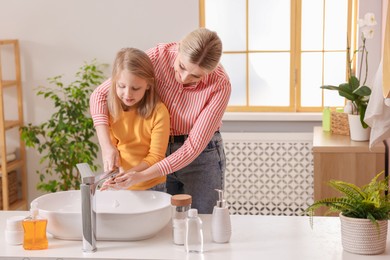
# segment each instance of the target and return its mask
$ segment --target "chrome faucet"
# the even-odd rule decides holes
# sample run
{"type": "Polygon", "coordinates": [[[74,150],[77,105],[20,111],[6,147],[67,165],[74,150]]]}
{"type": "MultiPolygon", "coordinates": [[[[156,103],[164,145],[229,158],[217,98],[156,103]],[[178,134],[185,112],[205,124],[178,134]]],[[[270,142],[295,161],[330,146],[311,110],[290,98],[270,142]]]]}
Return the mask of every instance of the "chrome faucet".
{"type": "Polygon", "coordinates": [[[118,169],[111,171],[105,172],[99,175],[95,176],[87,163],[81,163],[76,165],[81,175],[82,180],[82,184],[80,186],[81,195],[82,225],[82,238],[83,244],[82,251],[88,253],[94,252],[97,250],[96,243],[96,202],[95,195],[96,189],[101,182],[109,178],[113,178],[119,173],[118,169]]]}

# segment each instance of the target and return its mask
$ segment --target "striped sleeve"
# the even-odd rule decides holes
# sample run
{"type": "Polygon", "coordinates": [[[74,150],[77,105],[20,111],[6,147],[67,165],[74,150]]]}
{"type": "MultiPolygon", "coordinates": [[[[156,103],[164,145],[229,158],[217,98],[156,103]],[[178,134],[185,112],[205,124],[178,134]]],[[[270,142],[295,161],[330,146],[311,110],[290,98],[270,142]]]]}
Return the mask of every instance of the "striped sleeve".
{"type": "Polygon", "coordinates": [[[108,79],[96,88],[91,95],[89,100],[90,104],[90,111],[94,124],[95,127],[99,125],[108,125],[109,123],[108,115],[107,98],[108,92],[111,85],[111,79],[108,79]]]}

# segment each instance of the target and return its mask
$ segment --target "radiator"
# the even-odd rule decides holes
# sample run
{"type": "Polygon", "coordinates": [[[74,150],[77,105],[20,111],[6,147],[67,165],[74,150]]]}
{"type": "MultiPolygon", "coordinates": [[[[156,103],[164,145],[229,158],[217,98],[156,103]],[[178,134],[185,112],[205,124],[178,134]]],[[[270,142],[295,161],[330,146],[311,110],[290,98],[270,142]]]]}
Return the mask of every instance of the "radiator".
{"type": "Polygon", "coordinates": [[[222,133],[225,148],[226,160],[225,185],[225,195],[231,214],[250,215],[276,215],[299,216],[313,201],[314,192],[312,144],[312,133],[222,133]]]}

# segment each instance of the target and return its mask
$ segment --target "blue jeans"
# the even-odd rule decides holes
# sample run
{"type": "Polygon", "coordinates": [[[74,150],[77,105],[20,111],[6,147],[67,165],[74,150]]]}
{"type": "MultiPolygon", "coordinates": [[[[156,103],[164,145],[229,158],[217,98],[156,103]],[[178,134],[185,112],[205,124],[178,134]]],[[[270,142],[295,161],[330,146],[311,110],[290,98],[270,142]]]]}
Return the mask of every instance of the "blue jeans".
{"type": "MultiPolygon", "coordinates": [[[[188,194],[192,196],[192,208],[196,208],[200,214],[211,214],[218,199],[218,193],[214,189],[223,189],[224,185],[224,177],[226,165],[226,161],[221,134],[216,132],[207,146],[197,158],[187,166],[171,174],[167,175],[166,188],[167,186],[167,192],[172,195],[179,194],[188,194]]],[[[182,143],[169,143],[166,154],[167,156],[174,152],[182,146],[182,143]]]]}

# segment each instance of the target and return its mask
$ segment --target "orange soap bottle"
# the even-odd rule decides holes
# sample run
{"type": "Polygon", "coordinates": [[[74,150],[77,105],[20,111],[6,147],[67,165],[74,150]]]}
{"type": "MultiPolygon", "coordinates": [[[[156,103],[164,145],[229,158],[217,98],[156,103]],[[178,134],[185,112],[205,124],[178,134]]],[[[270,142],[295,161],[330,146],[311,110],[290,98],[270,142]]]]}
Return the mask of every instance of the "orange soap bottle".
{"type": "Polygon", "coordinates": [[[30,209],[31,215],[23,220],[22,225],[23,225],[24,233],[23,248],[27,250],[39,250],[48,248],[48,241],[46,235],[47,219],[41,218],[38,213],[37,202],[32,202],[30,209]]]}

